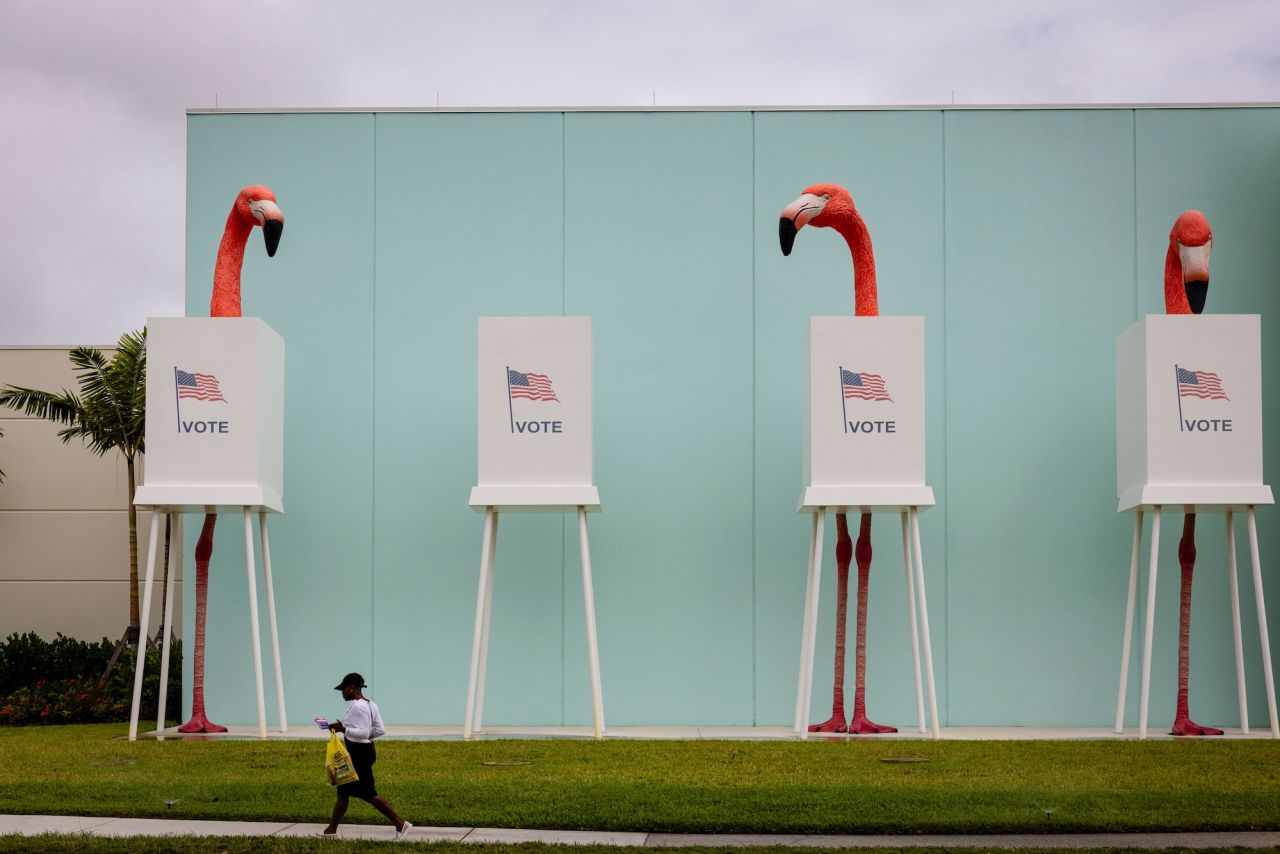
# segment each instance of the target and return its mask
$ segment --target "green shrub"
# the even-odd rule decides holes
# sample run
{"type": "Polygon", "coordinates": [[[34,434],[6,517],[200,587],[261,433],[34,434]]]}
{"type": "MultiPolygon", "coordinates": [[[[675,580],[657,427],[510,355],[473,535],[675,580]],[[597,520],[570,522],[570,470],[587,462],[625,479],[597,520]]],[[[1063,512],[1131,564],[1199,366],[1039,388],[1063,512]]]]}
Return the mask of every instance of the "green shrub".
{"type": "MultiPolygon", "coordinates": [[[[19,635],[14,633],[0,644],[0,726],[106,722],[128,720],[132,699],[135,654],[131,649],[122,653],[109,677],[95,697],[97,684],[114,650],[115,644],[105,637],[100,643],[90,643],[59,635],[53,642],[47,642],[34,633],[19,635]]],[[[160,652],[151,650],[147,654],[140,715],[142,719],[155,718],[158,700],[160,652]]],[[[175,720],[181,706],[181,642],[175,642],[170,655],[170,675],[166,715],[175,720]]]]}

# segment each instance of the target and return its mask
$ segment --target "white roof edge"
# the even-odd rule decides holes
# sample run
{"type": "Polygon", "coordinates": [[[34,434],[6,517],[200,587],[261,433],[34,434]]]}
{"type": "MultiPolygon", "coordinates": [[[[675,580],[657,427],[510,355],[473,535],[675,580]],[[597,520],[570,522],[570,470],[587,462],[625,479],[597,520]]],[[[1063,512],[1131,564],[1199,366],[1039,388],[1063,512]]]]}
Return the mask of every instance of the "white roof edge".
{"type": "Polygon", "coordinates": [[[1278,108],[1280,102],[1118,103],[1092,104],[1065,103],[1025,104],[842,105],[686,106],[626,106],[448,107],[284,108],[187,108],[187,115],[287,114],[450,113],[640,113],[693,112],[784,112],[863,111],[1022,111],[1043,110],[1230,109],[1278,108]]]}

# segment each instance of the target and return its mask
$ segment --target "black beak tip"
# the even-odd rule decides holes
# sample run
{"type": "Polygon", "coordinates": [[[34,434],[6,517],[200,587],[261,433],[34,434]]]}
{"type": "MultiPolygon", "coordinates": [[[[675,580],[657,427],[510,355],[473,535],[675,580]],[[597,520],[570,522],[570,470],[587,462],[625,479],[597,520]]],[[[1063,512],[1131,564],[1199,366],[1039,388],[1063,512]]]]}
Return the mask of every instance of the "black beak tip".
{"type": "Polygon", "coordinates": [[[262,225],[267,254],[270,257],[274,257],[279,244],[283,229],[283,222],[276,220],[268,220],[262,225]]]}
{"type": "Polygon", "coordinates": [[[1193,280],[1184,283],[1187,299],[1193,314],[1201,314],[1205,306],[1207,299],[1207,290],[1210,283],[1206,280],[1193,280]]]}
{"type": "Polygon", "coordinates": [[[784,256],[789,256],[792,250],[797,230],[792,220],[785,217],[781,217],[779,223],[779,238],[781,250],[784,256]]]}

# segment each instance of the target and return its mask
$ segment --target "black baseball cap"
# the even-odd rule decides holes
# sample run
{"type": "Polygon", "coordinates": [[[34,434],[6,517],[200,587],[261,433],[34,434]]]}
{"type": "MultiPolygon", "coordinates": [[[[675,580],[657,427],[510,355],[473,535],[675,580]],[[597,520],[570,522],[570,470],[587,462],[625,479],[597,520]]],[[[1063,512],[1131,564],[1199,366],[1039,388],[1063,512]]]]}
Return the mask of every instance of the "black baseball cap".
{"type": "Polygon", "coordinates": [[[335,690],[341,690],[347,687],[363,688],[367,686],[362,675],[356,672],[351,672],[344,676],[338,685],[335,686],[335,690]]]}

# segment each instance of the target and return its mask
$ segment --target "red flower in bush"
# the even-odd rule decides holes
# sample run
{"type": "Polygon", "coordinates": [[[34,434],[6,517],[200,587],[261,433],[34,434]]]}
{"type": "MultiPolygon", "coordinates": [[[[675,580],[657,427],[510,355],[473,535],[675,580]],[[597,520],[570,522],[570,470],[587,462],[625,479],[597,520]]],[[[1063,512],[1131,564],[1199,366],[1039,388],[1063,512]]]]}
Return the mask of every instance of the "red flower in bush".
{"type": "Polygon", "coordinates": [[[48,682],[47,678],[42,678],[35,683],[35,687],[39,688],[45,686],[48,682]]]}

